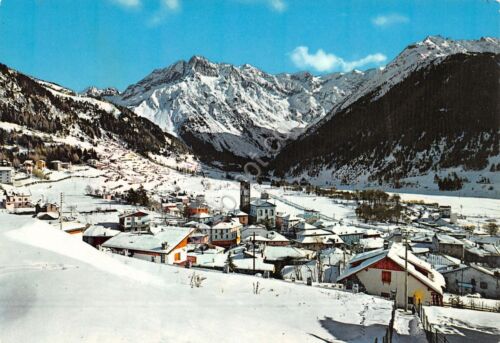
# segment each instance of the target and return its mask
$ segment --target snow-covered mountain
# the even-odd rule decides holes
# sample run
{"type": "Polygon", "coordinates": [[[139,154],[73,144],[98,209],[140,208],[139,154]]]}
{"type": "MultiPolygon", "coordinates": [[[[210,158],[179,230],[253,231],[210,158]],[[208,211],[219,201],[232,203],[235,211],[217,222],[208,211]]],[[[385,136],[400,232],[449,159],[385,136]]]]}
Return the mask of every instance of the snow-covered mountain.
{"type": "Polygon", "coordinates": [[[499,114],[500,39],[485,38],[475,41],[453,41],[438,37],[428,37],[424,41],[409,46],[373,78],[367,81],[332,109],[330,113],[313,125],[299,138],[280,151],[270,166],[276,175],[302,177],[337,183],[357,183],[364,182],[380,185],[384,183],[400,185],[406,178],[415,183],[421,178],[430,176],[431,185],[434,174],[444,178],[448,173],[456,172],[496,193],[491,183],[500,168],[499,137],[499,114]]]}
{"type": "Polygon", "coordinates": [[[181,138],[206,160],[232,160],[231,155],[239,157],[260,156],[270,157],[277,151],[271,146],[275,136],[290,138],[295,138],[310,124],[320,119],[340,101],[353,92],[376,74],[376,70],[365,72],[336,73],[318,77],[307,73],[270,75],[250,65],[235,66],[222,63],[213,63],[202,57],[195,56],[188,61],[180,61],[167,68],[156,70],[139,82],[130,86],[121,94],[106,98],[114,102],[128,107],[138,114],[155,122],[166,131],[181,138]]]}
{"type": "Polygon", "coordinates": [[[320,76],[314,76],[306,72],[294,74],[268,74],[248,64],[239,66],[222,63],[213,63],[202,57],[195,56],[188,61],[180,61],[164,69],[157,69],[137,83],[129,86],[123,93],[106,96],[105,92],[96,90],[92,92],[131,109],[137,114],[153,121],[166,131],[182,139],[199,155],[207,161],[235,162],[242,158],[263,157],[272,158],[290,141],[302,135],[307,128],[311,132],[338,112],[345,109],[368,93],[376,100],[414,72],[440,62],[453,54],[480,52],[497,52],[499,44],[497,39],[485,38],[475,41],[455,41],[432,35],[421,42],[409,46],[384,68],[368,70],[364,72],[336,73],[320,76]]]}

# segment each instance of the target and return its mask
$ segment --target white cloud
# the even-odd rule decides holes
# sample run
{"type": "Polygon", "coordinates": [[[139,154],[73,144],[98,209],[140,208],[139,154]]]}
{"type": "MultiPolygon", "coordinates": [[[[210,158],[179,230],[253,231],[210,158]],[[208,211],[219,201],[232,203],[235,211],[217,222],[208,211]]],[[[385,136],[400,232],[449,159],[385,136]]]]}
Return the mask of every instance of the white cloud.
{"type": "Polygon", "coordinates": [[[287,8],[287,4],[286,0],[232,0],[234,1],[242,4],[249,5],[259,5],[266,6],[273,10],[277,12],[284,12],[287,8]]]}
{"type": "Polygon", "coordinates": [[[117,3],[117,4],[122,6],[131,8],[133,7],[137,7],[141,4],[141,0],[113,0],[113,2],[117,3]]]}
{"type": "Polygon", "coordinates": [[[157,10],[150,19],[149,21],[149,25],[154,27],[159,25],[166,19],[169,14],[169,13],[174,12],[180,10],[181,4],[180,0],[160,0],[160,7],[158,11],[157,10]]]}
{"type": "Polygon", "coordinates": [[[176,10],[180,8],[180,4],[179,0],[163,0],[163,3],[165,7],[171,10],[176,10]]]}
{"type": "Polygon", "coordinates": [[[407,23],[409,22],[409,18],[403,15],[399,14],[390,14],[386,15],[380,15],[372,19],[372,23],[376,26],[383,27],[392,25],[397,24],[402,24],[407,23]]]}
{"type": "Polygon", "coordinates": [[[380,53],[371,54],[358,60],[351,61],[347,61],[331,53],[327,53],[321,49],[317,50],[316,53],[309,53],[308,47],[304,46],[299,46],[291,52],[290,57],[295,66],[302,69],[311,68],[319,72],[326,72],[334,70],[347,71],[363,67],[370,64],[379,64],[386,61],[387,57],[380,53]]]}
{"type": "Polygon", "coordinates": [[[279,12],[281,12],[285,11],[287,6],[284,0],[268,0],[270,6],[275,10],[279,12]]]}

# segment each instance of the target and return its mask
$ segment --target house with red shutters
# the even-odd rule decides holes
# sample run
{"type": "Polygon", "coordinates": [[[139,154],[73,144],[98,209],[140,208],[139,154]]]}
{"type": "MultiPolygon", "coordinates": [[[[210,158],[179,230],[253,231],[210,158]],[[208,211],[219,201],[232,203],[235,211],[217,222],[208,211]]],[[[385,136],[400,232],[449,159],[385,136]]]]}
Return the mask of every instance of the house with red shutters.
{"type": "MultiPolygon", "coordinates": [[[[395,295],[397,305],[402,307],[405,303],[405,249],[403,245],[398,243],[394,243],[389,247],[379,249],[354,256],[342,274],[337,278],[337,282],[344,283],[348,289],[357,288],[369,294],[381,296],[388,298],[395,295]]],[[[443,291],[445,287],[445,279],[440,273],[433,269],[430,264],[418,258],[409,251],[407,255],[408,269],[408,304],[443,305],[443,291]]]]}

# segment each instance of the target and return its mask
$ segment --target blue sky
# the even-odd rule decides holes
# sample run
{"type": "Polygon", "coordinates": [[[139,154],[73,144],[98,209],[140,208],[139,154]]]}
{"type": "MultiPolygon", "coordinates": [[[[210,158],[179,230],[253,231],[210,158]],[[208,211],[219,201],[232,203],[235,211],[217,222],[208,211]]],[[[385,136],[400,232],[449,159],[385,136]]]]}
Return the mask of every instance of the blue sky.
{"type": "Polygon", "coordinates": [[[214,61],[238,64],[249,63],[271,73],[307,70],[315,74],[353,69],[364,69],[385,64],[397,55],[404,47],[429,35],[440,35],[457,39],[474,39],[484,36],[498,37],[500,32],[500,3],[495,0],[375,0],[115,0],[0,0],[0,62],[28,74],[64,85],[79,91],[89,85],[101,87],[112,86],[122,89],[144,77],[155,68],[161,68],[181,59],[188,59],[193,55],[202,55],[214,61]]]}

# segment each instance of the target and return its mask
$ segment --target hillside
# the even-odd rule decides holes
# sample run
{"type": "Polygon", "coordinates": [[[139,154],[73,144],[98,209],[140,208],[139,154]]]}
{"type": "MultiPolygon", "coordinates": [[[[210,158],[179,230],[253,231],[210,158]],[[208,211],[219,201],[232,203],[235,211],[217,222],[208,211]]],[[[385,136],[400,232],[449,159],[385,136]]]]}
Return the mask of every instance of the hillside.
{"type": "Polygon", "coordinates": [[[69,142],[84,142],[88,145],[95,146],[107,140],[113,140],[122,144],[128,148],[142,154],[152,153],[159,154],[168,154],[181,152],[186,150],[184,144],[174,137],[162,131],[159,127],[148,120],[135,114],[127,108],[89,97],[77,95],[72,91],[57,85],[32,78],[9,68],[4,65],[0,65],[0,121],[7,130],[2,130],[3,143],[10,143],[17,138],[17,144],[22,130],[24,135],[25,147],[35,148],[39,139],[26,139],[27,136],[37,136],[47,141],[53,141],[56,137],[69,142]],[[11,131],[19,131],[17,135],[11,131]]]}
{"type": "MultiPolygon", "coordinates": [[[[498,79],[500,74],[500,49],[496,40],[496,53],[484,52],[462,52],[439,56],[439,60],[413,68],[405,78],[398,74],[399,81],[388,87],[387,82],[380,83],[376,88],[353,95],[354,101],[349,98],[314,126],[310,127],[306,133],[283,149],[270,166],[277,176],[299,177],[306,176],[327,181],[347,184],[365,181],[375,184],[389,183],[396,186],[403,178],[440,173],[449,170],[479,172],[496,172],[499,161],[499,118],[500,108],[498,79]]],[[[394,65],[390,64],[386,69],[390,72],[394,65]]]]}
{"type": "Polygon", "coordinates": [[[235,274],[226,274],[162,265],[116,255],[107,255],[65,233],[35,219],[12,215],[0,214],[0,246],[3,252],[0,256],[1,269],[0,274],[0,337],[4,342],[23,341],[52,342],[56,341],[103,342],[183,342],[206,341],[231,342],[237,337],[239,342],[316,342],[320,338],[328,340],[364,342],[383,335],[390,319],[391,302],[377,297],[286,283],[282,281],[235,274]],[[194,273],[204,278],[201,287],[190,287],[190,279],[194,273]],[[254,294],[253,287],[258,281],[261,292],[254,294]]]}

